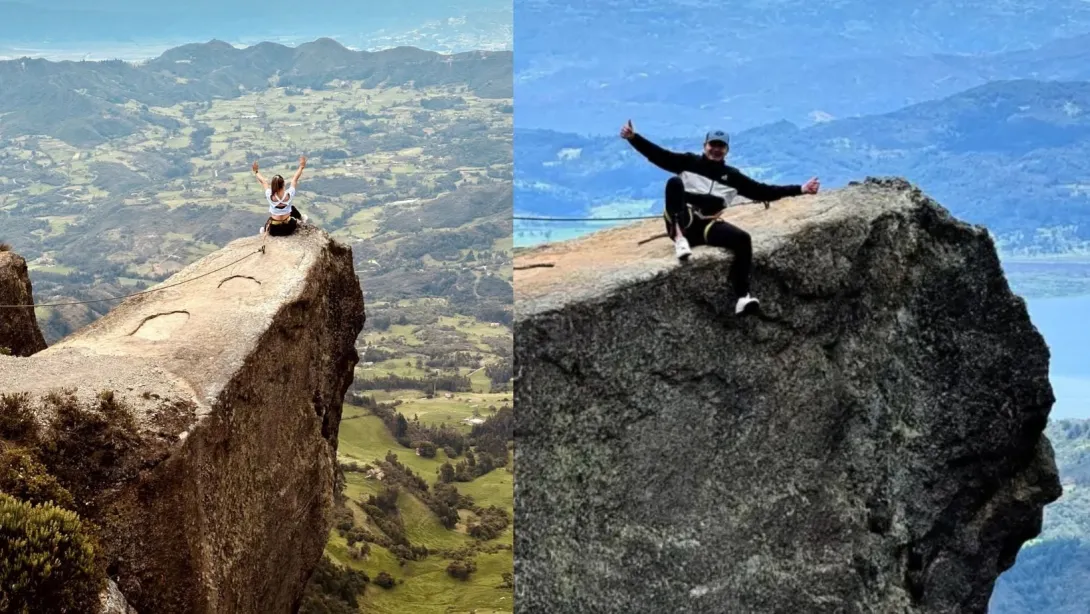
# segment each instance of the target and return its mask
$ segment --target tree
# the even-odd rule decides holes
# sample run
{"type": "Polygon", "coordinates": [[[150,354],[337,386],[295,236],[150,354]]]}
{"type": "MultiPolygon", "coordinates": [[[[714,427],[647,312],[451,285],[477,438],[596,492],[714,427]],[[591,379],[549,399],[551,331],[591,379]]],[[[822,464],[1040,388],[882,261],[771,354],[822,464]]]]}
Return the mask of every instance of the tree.
{"type": "Polygon", "coordinates": [[[452,508],[444,501],[439,501],[434,504],[433,509],[443,526],[447,529],[454,529],[460,518],[456,509],[452,508]]]}
{"type": "Polygon", "coordinates": [[[445,462],[440,468],[440,481],[443,483],[449,483],[454,481],[455,475],[455,471],[453,466],[449,462],[445,462]]]}
{"type": "Polygon", "coordinates": [[[447,571],[449,575],[457,579],[468,580],[471,573],[477,570],[474,560],[469,560],[461,559],[452,561],[447,567],[447,571]]]}

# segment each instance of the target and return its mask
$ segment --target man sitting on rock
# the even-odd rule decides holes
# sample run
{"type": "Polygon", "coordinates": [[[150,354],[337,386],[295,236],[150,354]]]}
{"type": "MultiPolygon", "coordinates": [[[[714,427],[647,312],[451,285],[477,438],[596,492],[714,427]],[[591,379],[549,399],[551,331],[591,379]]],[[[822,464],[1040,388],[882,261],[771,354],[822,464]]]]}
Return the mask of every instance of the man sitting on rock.
{"type": "Polygon", "coordinates": [[[735,255],[730,272],[730,283],[737,295],[736,314],[748,313],[757,308],[759,302],[750,293],[750,280],[752,265],[752,246],[750,234],[718,217],[730,204],[735,195],[765,203],[791,196],[818,193],[820,183],[816,177],[801,185],[768,185],[752,179],[723,162],[729,149],[729,138],[726,132],[717,129],[707,133],[702,154],[672,152],[656,145],[635,132],[630,119],[620,133],[636,150],[661,169],[676,175],[666,182],[664,216],[668,235],[675,241],[675,251],[679,261],[686,262],[691,255],[691,246],[706,245],[730,250],[735,255]]]}

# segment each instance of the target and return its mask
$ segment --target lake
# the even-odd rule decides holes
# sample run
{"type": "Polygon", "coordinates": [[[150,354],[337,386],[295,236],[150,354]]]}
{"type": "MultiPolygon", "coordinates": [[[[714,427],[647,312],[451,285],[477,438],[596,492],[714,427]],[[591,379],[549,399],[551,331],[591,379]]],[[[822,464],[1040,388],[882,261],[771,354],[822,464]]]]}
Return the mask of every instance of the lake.
{"type": "Polygon", "coordinates": [[[1068,418],[1090,418],[1090,325],[1090,294],[1077,296],[1040,298],[1027,297],[1027,304],[1031,318],[1050,348],[1050,378],[1056,399],[1051,415],[1053,419],[1068,418]]]}

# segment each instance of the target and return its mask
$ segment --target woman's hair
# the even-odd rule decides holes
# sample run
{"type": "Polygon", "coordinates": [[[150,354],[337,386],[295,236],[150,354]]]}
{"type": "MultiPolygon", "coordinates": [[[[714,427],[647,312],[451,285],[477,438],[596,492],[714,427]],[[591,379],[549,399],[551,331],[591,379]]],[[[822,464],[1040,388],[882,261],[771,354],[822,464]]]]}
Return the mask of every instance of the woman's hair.
{"type": "Polygon", "coordinates": [[[270,186],[273,194],[279,193],[284,187],[285,182],[283,177],[278,174],[271,179],[270,186]]]}

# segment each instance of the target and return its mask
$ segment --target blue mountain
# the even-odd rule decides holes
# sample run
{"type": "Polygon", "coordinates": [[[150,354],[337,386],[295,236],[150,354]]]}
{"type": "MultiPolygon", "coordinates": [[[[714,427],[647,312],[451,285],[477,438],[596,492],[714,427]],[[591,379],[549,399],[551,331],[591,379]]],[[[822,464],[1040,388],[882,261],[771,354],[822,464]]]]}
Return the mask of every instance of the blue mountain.
{"type": "Polygon", "coordinates": [[[807,3],[796,0],[722,2],[707,0],[663,3],[651,0],[579,2],[564,0],[521,0],[515,3],[517,125],[588,134],[608,133],[619,119],[631,117],[657,133],[682,135],[724,122],[739,130],[785,119],[801,125],[827,119],[889,112],[908,105],[950,95],[994,80],[1033,79],[1090,80],[1090,4],[1079,0],[1043,2],[923,1],[807,3]]]}
{"type": "MultiPolygon", "coordinates": [[[[894,112],[800,127],[785,121],[735,133],[729,161],[761,180],[779,183],[800,183],[817,174],[829,188],[870,175],[898,175],[907,177],[964,219],[987,225],[1008,251],[1066,252],[1090,245],[1090,82],[1016,80],[994,82],[934,101],[912,105],[894,112]]],[[[649,212],[658,213],[665,173],[650,165],[617,136],[590,137],[545,130],[516,129],[516,211],[555,215],[587,214],[592,207],[624,199],[649,199],[649,212]]],[[[679,139],[647,129],[637,120],[634,127],[648,138],[672,149],[699,151],[702,133],[679,139]]],[[[615,134],[622,121],[611,126],[615,134]]]]}

